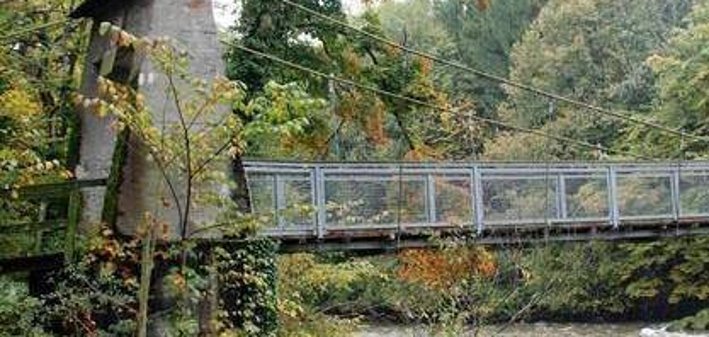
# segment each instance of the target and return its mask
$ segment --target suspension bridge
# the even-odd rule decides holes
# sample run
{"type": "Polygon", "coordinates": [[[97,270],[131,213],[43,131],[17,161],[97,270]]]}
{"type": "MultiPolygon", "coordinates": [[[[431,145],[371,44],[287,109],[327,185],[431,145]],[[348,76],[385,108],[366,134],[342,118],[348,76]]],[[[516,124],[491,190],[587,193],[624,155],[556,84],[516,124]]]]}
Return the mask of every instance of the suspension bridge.
{"type": "MultiPolygon", "coordinates": [[[[709,233],[709,162],[668,162],[460,163],[311,163],[251,161],[246,163],[252,210],[266,224],[260,234],[281,241],[282,250],[332,249],[345,250],[420,247],[432,244],[432,238],[463,233],[474,242],[481,244],[526,243],[544,241],[615,240],[650,239],[671,236],[701,235],[709,233]]],[[[93,180],[22,188],[19,196],[24,208],[33,210],[22,223],[0,224],[2,235],[2,271],[10,271],[25,266],[58,263],[72,254],[75,248],[81,191],[105,188],[105,180],[93,180]]]]}

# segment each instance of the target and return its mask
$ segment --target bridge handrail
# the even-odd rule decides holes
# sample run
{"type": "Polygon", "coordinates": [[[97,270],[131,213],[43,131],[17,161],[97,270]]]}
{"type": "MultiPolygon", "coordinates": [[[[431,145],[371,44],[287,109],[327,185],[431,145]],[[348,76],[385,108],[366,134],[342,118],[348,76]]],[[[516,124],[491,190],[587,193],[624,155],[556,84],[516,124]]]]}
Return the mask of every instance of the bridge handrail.
{"type": "Polygon", "coordinates": [[[0,189],[0,196],[7,197],[15,192],[22,199],[40,197],[38,198],[45,197],[49,195],[68,195],[72,190],[94,187],[101,187],[106,185],[107,179],[104,178],[100,179],[72,180],[67,181],[39,184],[21,186],[15,189],[9,188],[0,189]]]}
{"type": "MultiPolygon", "coordinates": [[[[622,222],[646,220],[679,221],[681,217],[709,217],[709,209],[702,208],[699,213],[683,212],[681,198],[681,184],[686,184],[685,179],[698,178],[709,180],[709,161],[645,162],[570,162],[534,163],[466,162],[406,163],[384,162],[379,163],[301,162],[266,161],[246,161],[245,166],[252,183],[265,182],[272,194],[271,205],[276,218],[289,207],[285,184],[298,181],[311,195],[309,206],[315,211],[311,222],[305,225],[305,233],[313,234],[321,238],[330,230],[346,228],[391,228],[395,223],[375,225],[366,224],[343,226],[329,220],[332,214],[328,207],[335,207],[327,194],[334,190],[333,183],[350,182],[344,188],[357,189],[362,183],[385,183],[395,181],[421,183],[426,217],[422,222],[432,227],[440,225],[441,219],[437,218],[436,207],[439,201],[435,191],[442,180],[467,180],[470,184],[465,197],[471,200],[466,213],[471,215],[466,222],[479,232],[494,226],[529,224],[546,224],[596,221],[600,218],[614,228],[618,228],[622,222]],[[493,219],[487,217],[489,186],[483,188],[486,184],[534,180],[547,182],[543,190],[553,189],[550,202],[540,211],[547,215],[537,216],[521,216],[517,219],[493,219]],[[605,194],[607,212],[605,216],[571,217],[567,212],[569,197],[565,185],[579,179],[604,181],[597,193],[605,194]],[[635,214],[631,209],[623,211],[620,196],[627,178],[640,179],[651,179],[646,183],[666,185],[665,196],[668,204],[644,214],[635,214]],[[270,178],[257,178],[260,174],[270,178]]],[[[285,235],[287,229],[297,228],[281,219],[276,219],[276,228],[269,230],[277,235],[285,235]]],[[[377,198],[388,198],[385,194],[377,198]]]]}
{"type": "Polygon", "coordinates": [[[107,179],[85,179],[23,186],[13,189],[0,189],[0,197],[11,197],[19,201],[40,200],[40,219],[36,221],[3,223],[1,227],[4,234],[32,231],[35,237],[35,246],[33,252],[25,252],[31,254],[40,254],[43,234],[52,231],[65,230],[63,249],[63,255],[68,259],[72,258],[74,251],[81,206],[81,200],[80,191],[87,188],[102,187],[106,185],[107,179]],[[68,197],[66,212],[66,218],[44,219],[44,213],[50,200],[68,197]]]}
{"type": "Polygon", "coordinates": [[[664,167],[669,165],[687,167],[709,167],[709,160],[646,161],[612,160],[565,160],[543,161],[488,160],[472,161],[355,161],[322,161],[310,160],[294,161],[273,159],[253,158],[249,158],[244,163],[245,166],[293,167],[310,168],[315,166],[324,167],[336,167],[340,166],[357,167],[386,166],[422,167],[468,167],[474,165],[487,168],[502,167],[528,167],[532,166],[543,167],[549,166],[558,167],[606,167],[610,165],[623,166],[657,166],[664,167]]]}

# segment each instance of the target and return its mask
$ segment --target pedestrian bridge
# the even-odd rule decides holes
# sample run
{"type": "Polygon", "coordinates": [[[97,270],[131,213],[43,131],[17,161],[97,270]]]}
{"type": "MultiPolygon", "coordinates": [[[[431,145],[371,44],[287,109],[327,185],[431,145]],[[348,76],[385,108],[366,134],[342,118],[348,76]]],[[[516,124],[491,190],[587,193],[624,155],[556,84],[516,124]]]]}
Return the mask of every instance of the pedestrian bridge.
{"type": "MultiPolygon", "coordinates": [[[[434,245],[437,237],[456,236],[482,244],[526,243],[543,241],[614,240],[650,239],[659,237],[709,234],[709,162],[622,162],[488,163],[484,162],[434,163],[319,163],[248,161],[246,167],[252,209],[266,225],[260,234],[279,240],[283,250],[326,249],[349,250],[375,250],[434,245]]],[[[2,212],[10,212],[13,207],[22,210],[23,217],[19,223],[0,223],[0,272],[60,263],[74,252],[77,222],[80,218],[80,191],[105,188],[106,180],[91,180],[21,188],[20,199],[10,199],[8,190],[3,192],[2,212]]]]}
{"type": "Polygon", "coordinates": [[[545,163],[293,163],[256,161],[246,163],[253,211],[267,219],[268,227],[263,234],[282,240],[287,247],[298,248],[308,246],[358,248],[366,249],[394,245],[422,245],[428,237],[442,233],[465,233],[482,243],[498,243],[543,240],[629,239],[706,233],[709,222],[709,162],[618,163],[579,162],[545,163]]]}

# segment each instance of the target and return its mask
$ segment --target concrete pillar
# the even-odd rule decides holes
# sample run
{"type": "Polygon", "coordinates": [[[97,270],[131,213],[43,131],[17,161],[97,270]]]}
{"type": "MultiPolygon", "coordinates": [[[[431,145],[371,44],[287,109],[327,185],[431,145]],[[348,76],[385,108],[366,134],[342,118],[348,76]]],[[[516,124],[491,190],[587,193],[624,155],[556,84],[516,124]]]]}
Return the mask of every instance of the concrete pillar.
{"type": "MultiPolygon", "coordinates": [[[[152,37],[170,37],[188,53],[192,76],[209,81],[217,76],[224,74],[223,52],[217,38],[217,30],[214,19],[211,0],[155,0],[150,9],[150,18],[148,26],[136,25],[144,30],[138,35],[152,37]]],[[[131,234],[142,221],[143,214],[149,212],[158,218],[169,223],[172,237],[179,237],[179,213],[162,173],[154,163],[149,160],[139,140],[130,138],[126,161],[123,170],[123,176],[118,205],[118,229],[125,234],[131,234]]],[[[167,90],[168,81],[166,76],[158,72],[150,62],[144,62],[141,68],[144,80],[139,88],[146,99],[146,103],[153,114],[153,120],[160,129],[168,129],[180,122],[174,98],[167,90]]],[[[214,220],[214,210],[207,211],[202,207],[192,207],[190,220],[196,227],[201,223],[214,220]]],[[[173,182],[183,209],[186,203],[186,183],[184,174],[169,177],[173,182]]],[[[188,85],[177,80],[177,87],[181,95],[180,100],[184,102],[188,101],[190,92],[188,85]]],[[[225,114],[231,113],[225,106],[220,113],[225,114]]],[[[210,187],[200,185],[197,189],[210,187]]],[[[228,166],[225,162],[224,167],[226,172],[228,166]]],[[[194,128],[199,131],[199,125],[194,128]]]]}
{"type": "MultiPolygon", "coordinates": [[[[108,38],[98,34],[98,22],[109,21],[140,37],[168,37],[187,50],[193,76],[208,80],[224,73],[223,52],[217,38],[217,29],[214,21],[212,0],[134,0],[128,1],[108,0],[95,8],[102,8],[113,5],[119,9],[98,14],[82,13],[81,16],[91,16],[95,21],[81,94],[87,97],[96,97],[98,90],[97,78],[101,60],[106,50],[114,48],[108,38]]],[[[126,157],[121,171],[122,178],[119,190],[117,213],[117,229],[124,234],[131,235],[143,219],[143,215],[148,212],[170,224],[172,235],[178,234],[177,222],[179,215],[165,183],[165,179],[154,163],[148,159],[140,140],[129,136],[126,149],[126,157]]],[[[110,175],[118,133],[111,127],[115,120],[111,117],[99,117],[89,109],[79,110],[81,122],[81,140],[79,164],[76,170],[78,179],[104,178],[110,175]]],[[[123,59],[116,61],[116,67],[139,67],[144,80],[139,89],[153,114],[153,119],[159,128],[168,127],[179,120],[173,98],[166,93],[167,83],[166,77],[157,72],[152,64],[133,55],[122,55],[123,59]]],[[[86,231],[99,222],[104,206],[105,191],[101,188],[83,193],[82,229],[86,231]]],[[[191,218],[195,223],[213,220],[216,212],[194,209],[191,218]]],[[[185,203],[185,182],[176,177],[171,177],[175,182],[181,202],[185,203]]],[[[121,77],[121,71],[110,78],[128,85],[131,79],[121,77]]],[[[177,86],[182,89],[187,85],[178,81],[177,86]]],[[[220,113],[232,113],[225,107],[220,113]]],[[[98,0],[88,0],[87,4],[93,3],[98,0]]]]}
{"type": "MultiPolygon", "coordinates": [[[[81,131],[80,136],[79,161],[75,171],[75,176],[79,179],[99,179],[108,177],[111,169],[115,146],[117,133],[112,126],[116,120],[111,116],[100,117],[90,107],[79,104],[76,109],[79,117],[81,131]]],[[[131,13],[130,7],[124,7],[111,12],[98,14],[93,17],[93,23],[87,55],[85,62],[82,83],[78,93],[89,99],[98,97],[98,83],[99,71],[103,56],[106,51],[115,48],[108,36],[99,34],[99,23],[106,21],[118,26],[124,26],[126,19],[131,13]]],[[[96,187],[83,190],[82,194],[83,204],[80,230],[84,232],[91,231],[100,222],[104,205],[105,187],[96,187]]]]}

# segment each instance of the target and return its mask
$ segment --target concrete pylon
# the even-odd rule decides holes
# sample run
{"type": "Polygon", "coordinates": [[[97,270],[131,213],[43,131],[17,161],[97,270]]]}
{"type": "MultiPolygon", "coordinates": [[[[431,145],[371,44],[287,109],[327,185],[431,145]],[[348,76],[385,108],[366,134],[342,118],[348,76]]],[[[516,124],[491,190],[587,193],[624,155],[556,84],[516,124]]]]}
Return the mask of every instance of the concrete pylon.
{"type": "MultiPolygon", "coordinates": [[[[96,97],[98,90],[98,70],[105,51],[114,48],[108,38],[98,34],[98,22],[108,21],[139,37],[169,37],[187,50],[193,76],[208,81],[224,73],[223,53],[217,37],[217,28],[214,20],[212,0],[89,0],[80,6],[73,16],[93,17],[94,25],[81,93],[87,97],[96,97]]],[[[153,162],[148,159],[140,141],[129,136],[126,143],[126,157],[121,169],[122,175],[117,202],[117,228],[122,234],[131,235],[142,221],[145,213],[149,213],[166,222],[177,225],[179,215],[166,186],[164,177],[153,162]]],[[[113,117],[99,117],[90,111],[79,111],[82,125],[81,132],[80,161],[75,174],[81,179],[104,178],[111,172],[116,146],[117,133],[112,127],[113,117]]],[[[136,79],[126,77],[127,69],[138,66],[143,79],[138,89],[144,95],[146,104],[153,114],[153,120],[160,129],[178,121],[176,105],[167,92],[167,78],[156,72],[153,65],[135,55],[119,52],[111,78],[125,84],[137,84],[136,79]]],[[[100,221],[104,205],[105,194],[101,189],[84,192],[83,227],[85,231],[100,221]]],[[[213,220],[213,212],[193,212],[192,224],[213,220]]],[[[185,199],[185,183],[174,177],[180,198],[185,199]]],[[[180,231],[176,226],[170,226],[173,237],[180,231]]],[[[232,113],[225,107],[220,113],[232,113]]],[[[178,83],[178,87],[186,87],[184,83],[178,83]]]]}

